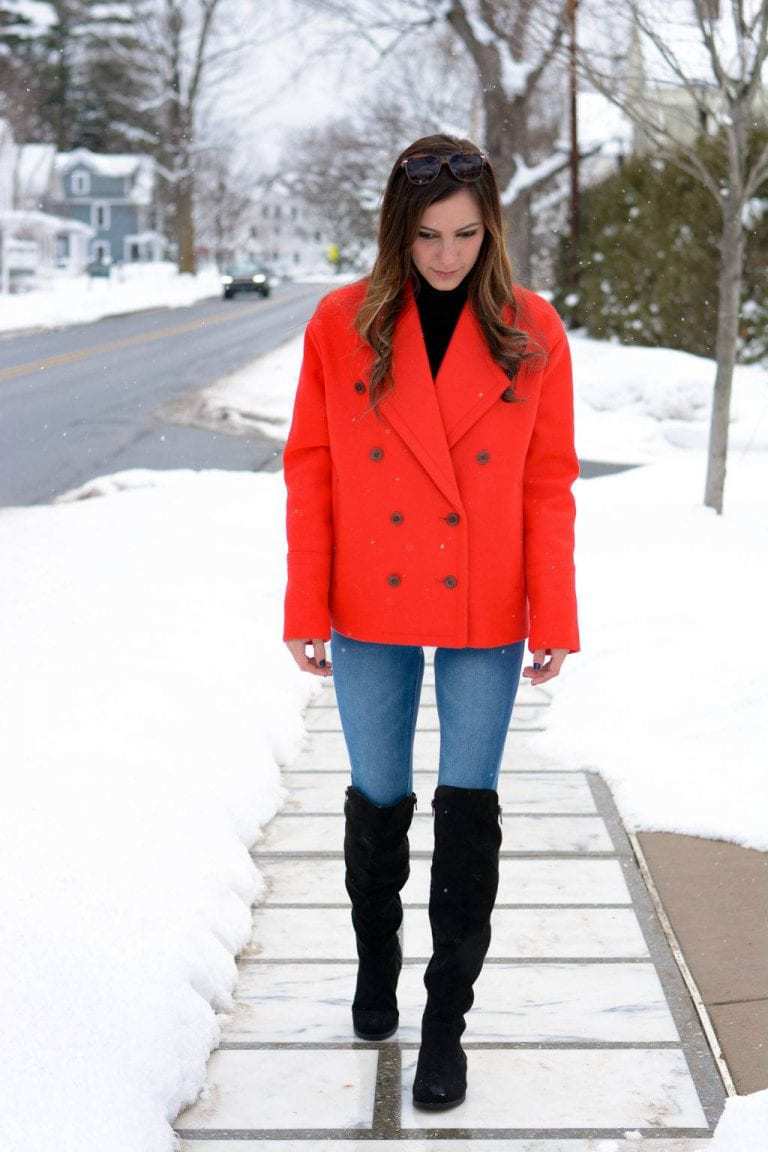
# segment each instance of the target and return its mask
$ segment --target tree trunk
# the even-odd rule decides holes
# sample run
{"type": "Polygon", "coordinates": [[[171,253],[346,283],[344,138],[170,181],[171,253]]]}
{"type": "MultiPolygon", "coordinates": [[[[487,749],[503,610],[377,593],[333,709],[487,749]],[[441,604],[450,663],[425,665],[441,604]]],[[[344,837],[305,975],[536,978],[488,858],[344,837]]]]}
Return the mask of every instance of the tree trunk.
{"type": "Polygon", "coordinates": [[[741,218],[741,202],[726,205],[720,245],[719,296],[717,321],[716,354],[717,364],[710,427],[704,503],[722,515],[728,444],[729,419],[733,374],[736,357],[738,330],[738,319],[744,260],[745,239],[741,218]]]}
{"type": "Polygon", "coordinates": [[[524,193],[519,196],[512,205],[505,209],[505,218],[507,230],[507,246],[515,282],[528,286],[531,282],[531,255],[529,226],[530,196],[524,193]]]}
{"type": "Polygon", "coordinates": [[[193,211],[193,182],[190,174],[177,181],[175,192],[175,210],[178,251],[178,272],[196,273],[195,235],[193,211]]]}

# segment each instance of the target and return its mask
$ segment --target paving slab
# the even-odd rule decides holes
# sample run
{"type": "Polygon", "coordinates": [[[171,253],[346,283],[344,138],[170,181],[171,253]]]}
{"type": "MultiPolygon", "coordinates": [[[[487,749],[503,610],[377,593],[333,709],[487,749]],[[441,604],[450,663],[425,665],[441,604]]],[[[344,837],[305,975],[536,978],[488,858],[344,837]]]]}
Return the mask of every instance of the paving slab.
{"type": "Polygon", "coordinates": [[[510,723],[498,787],[503,813],[499,887],[490,945],[462,1040],[468,1059],[468,1094],[463,1104],[441,1113],[414,1110],[411,1097],[425,996],[423,977],[431,952],[428,906],[433,829],[430,800],[437,782],[439,740],[432,650],[428,649],[414,752],[413,786],[419,801],[411,829],[411,873],[403,892],[403,965],[398,990],[401,1023],[396,1035],[380,1043],[360,1041],[352,1031],[350,1010],[358,964],[344,879],[343,804],[350,768],[330,677],[308,711],[305,747],[282,776],[289,798],[251,850],[267,884],[263,902],[252,909],[253,935],[237,959],[239,976],[232,1012],[222,1015],[222,1037],[209,1062],[206,1085],[197,1101],[179,1113],[174,1126],[185,1152],[311,1152],[350,1152],[374,1142],[383,1150],[497,1152],[616,1152],[641,1139],[652,1140],[654,1152],[699,1152],[708,1147],[727,1095],[704,1030],[605,780],[587,767],[533,751],[531,730],[545,730],[550,694],[522,683],[510,723]]]}
{"type": "Polygon", "coordinates": [[[737,1093],[742,1094],[768,1089],[768,854],[727,841],[674,833],[643,831],[638,838],[655,887],[702,1002],[710,1018],[737,1093]]]}

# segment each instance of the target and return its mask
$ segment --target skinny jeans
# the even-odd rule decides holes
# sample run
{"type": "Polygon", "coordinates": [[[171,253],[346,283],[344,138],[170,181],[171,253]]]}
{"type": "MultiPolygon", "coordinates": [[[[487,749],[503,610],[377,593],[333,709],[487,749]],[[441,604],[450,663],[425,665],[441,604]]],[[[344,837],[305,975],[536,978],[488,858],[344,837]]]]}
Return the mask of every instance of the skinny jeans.
{"type": "MultiPolygon", "coordinates": [[[[330,649],[336,698],[351,767],[351,783],[373,803],[388,807],[413,791],[413,750],[425,661],[423,646],[358,641],[331,628],[330,649]]],[[[481,648],[436,647],[434,658],[435,693],[440,735],[438,785],[495,790],[524,657],[525,639],[512,644],[481,648]]]]}

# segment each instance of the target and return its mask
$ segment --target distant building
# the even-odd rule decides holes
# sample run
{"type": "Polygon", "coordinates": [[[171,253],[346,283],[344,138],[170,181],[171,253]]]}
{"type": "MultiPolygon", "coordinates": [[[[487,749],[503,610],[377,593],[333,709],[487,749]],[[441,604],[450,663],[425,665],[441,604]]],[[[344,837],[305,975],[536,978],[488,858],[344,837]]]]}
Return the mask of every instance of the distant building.
{"type": "Polygon", "coordinates": [[[116,263],[160,260],[165,256],[166,241],[163,235],[155,195],[156,174],[153,157],[143,154],[102,154],[81,148],[70,152],[57,153],[55,158],[53,189],[48,206],[60,214],[80,221],[95,230],[91,244],[91,260],[97,263],[116,263]]]}
{"type": "Polygon", "coordinates": [[[291,277],[332,269],[326,255],[327,247],[338,238],[328,234],[325,223],[318,214],[312,212],[296,194],[278,180],[267,190],[259,194],[247,225],[246,257],[263,260],[278,273],[291,277]]]}
{"type": "Polygon", "coordinates": [[[83,271],[89,260],[89,244],[95,231],[86,223],[45,210],[53,184],[55,147],[44,144],[16,144],[8,121],[0,120],[0,293],[19,290],[61,273],[76,274],[83,271]]]}

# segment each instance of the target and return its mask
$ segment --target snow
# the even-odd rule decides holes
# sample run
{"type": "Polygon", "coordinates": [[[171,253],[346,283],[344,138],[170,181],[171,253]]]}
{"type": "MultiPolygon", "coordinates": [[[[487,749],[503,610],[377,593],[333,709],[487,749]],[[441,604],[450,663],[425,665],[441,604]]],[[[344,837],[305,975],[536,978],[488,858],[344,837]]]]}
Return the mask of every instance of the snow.
{"type": "Polygon", "coordinates": [[[202,268],[196,275],[179,273],[175,264],[163,261],[113,265],[110,278],[94,278],[84,275],[74,277],[62,274],[45,287],[28,292],[0,297],[0,331],[10,331],[27,327],[44,328],[91,321],[104,316],[162,306],[173,307],[188,305],[200,299],[218,295],[221,289],[218,271],[212,266],[202,268]]]}
{"type": "Polygon", "coordinates": [[[540,62],[536,59],[526,61],[514,59],[508,37],[496,33],[491,27],[482,12],[482,5],[476,0],[463,0],[462,9],[475,39],[486,47],[494,47],[499,61],[501,83],[505,96],[510,102],[524,95],[530,82],[531,74],[540,62]]]}
{"type": "MultiPolygon", "coordinates": [[[[0,745],[4,750],[3,804],[0,810],[0,875],[4,876],[0,947],[0,1143],[4,1152],[96,1152],[164,1152],[174,1147],[171,1123],[200,1090],[237,979],[234,958],[251,936],[250,904],[263,896],[263,878],[248,851],[288,795],[279,776],[301,750],[303,709],[323,683],[298,671],[280,637],[285,554],[283,473],[133,470],[99,477],[48,505],[0,509],[0,646],[3,652],[0,745]]],[[[737,367],[724,515],[702,506],[711,362],[678,351],[623,347],[571,336],[576,386],[576,437],[580,458],[635,463],[629,470],[577,482],[577,573],[582,647],[547,686],[553,697],[548,730],[525,738],[568,767],[590,767],[605,775],[629,829],[665,829],[768,849],[768,788],[761,751],[768,745],[768,689],[761,664],[768,640],[768,615],[763,610],[768,544],[768,398],[765,372],[737,367]]],[[[203,395],[210,413],[279,435],[287,431],[300,359],[302,332],[288,343],[203,395]]],[[[728,1100],[711,1152],[764,1152],[768,1091],[728,1100]]]]}
{"type": "Polygon", "coordinates": [[[48,189],[55,156],[55,146],[51,144],[30,143],[18,145],[18,163],[16,179],[19,195],[27,202],[32,200],[41,201],[48,189]]]}
{"type": "Polygon", "coordinates": [[[0,225],[4,224],[13,226],[13,228],[28,226],[39,226],[51,233],[66,232],[76,232],[90,237],[95,234],[94,229],[82,222],[69,217],[62,217],[32,209],[9,209],[0,212],[0,225]]]}
{"type": "Polygon", "coordinates": [[[110,154],[96,153],[84,148],[79,148],[69,152],[58,152],[55,161],[56,170],[63,173],[79,163],[84,164],[99,175],[107,177],[122,177],[133,174],[138,167],[153,163],[150,156],[138,153],[116,153],[110,154]]]}

